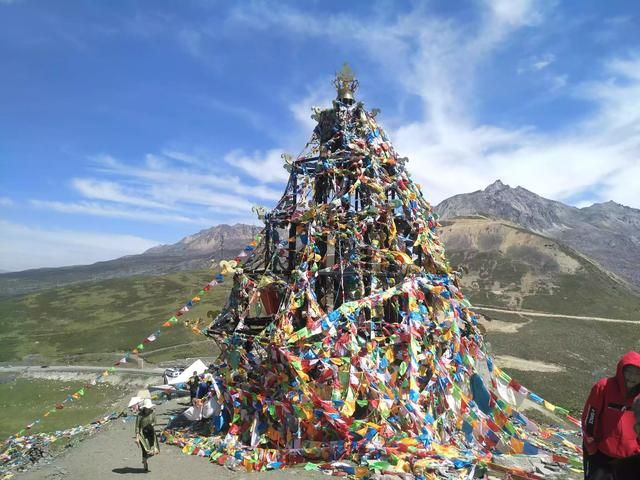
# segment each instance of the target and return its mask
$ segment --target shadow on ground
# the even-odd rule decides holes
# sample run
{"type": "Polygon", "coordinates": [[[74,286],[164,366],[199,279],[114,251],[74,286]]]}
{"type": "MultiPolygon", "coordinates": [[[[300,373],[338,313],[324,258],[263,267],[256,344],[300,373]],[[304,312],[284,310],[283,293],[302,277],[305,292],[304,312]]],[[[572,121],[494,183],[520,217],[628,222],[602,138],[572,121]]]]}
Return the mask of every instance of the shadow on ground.
{"type": "Polygon", "coordinates": [[[115,468],[111,471],[114,473],[121,474],[139,474],[146,473],[144,469],[142,468],[122,467],[120,468],[115,468]]]}

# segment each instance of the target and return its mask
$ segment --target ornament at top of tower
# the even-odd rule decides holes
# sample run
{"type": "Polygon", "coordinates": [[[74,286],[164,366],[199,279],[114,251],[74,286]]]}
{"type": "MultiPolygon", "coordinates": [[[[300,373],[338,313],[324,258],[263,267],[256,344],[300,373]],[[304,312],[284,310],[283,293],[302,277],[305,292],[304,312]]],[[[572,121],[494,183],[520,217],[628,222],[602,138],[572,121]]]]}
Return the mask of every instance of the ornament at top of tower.
{"type": "Polygon", "coordinates": [[[333,82],[337,90],[337,100],[347,105],[355,103],[354,94],[358,87],[359,83],[357,79],[355,79],[353,72],[347,63],[345,63],[340,72],[336,74],[336,77],[333,82]]]}

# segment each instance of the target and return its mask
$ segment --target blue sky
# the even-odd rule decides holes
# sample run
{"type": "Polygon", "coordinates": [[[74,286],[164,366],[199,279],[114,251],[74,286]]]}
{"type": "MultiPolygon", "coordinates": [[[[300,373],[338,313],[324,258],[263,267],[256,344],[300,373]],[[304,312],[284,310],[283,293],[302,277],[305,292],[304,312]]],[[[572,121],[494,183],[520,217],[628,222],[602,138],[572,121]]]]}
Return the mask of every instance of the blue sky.
{"type": "Polygon", "coordinates": [[[481,189],[497,179],[579,207],[610,200],[640,209],[640,3],[623,1],[562,1],[500,0],[400,2],[342,1],[90,1],[0,0],[0,270],[88,263],[143,251],[157,243],[169,243],[217,223],[255,222],[251,205],[274,205],[287,179],[280,154],[299,154],[312,131],[311,106],[328,106],[335,95],[330,80],[346,60],[360,79],[359,99],[383,111],[378,117],[401,155],[410,157],[409,170],[434,204],[453,194],[481,189]]]}

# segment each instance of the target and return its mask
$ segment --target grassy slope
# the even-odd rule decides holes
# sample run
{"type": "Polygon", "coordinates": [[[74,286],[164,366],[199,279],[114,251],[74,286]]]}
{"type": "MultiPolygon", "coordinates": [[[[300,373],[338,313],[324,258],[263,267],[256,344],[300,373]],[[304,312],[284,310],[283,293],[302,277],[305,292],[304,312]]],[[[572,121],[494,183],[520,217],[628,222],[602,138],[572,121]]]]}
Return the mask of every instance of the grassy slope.
{"type": "MultiPolygon", "coordinates": [[[[3,346],[0,361],[15,361],[36,353],[44,357],[43,361],[69,361],[80,364],[101,363],[114,360],[160,326],[185,301],[195,295],[213,274],[203,271],[179,273],[159,276],[109,280],[60,288],[0,301],[0,340],[3,346]]],[[[491,343],[494,353],[553,363],[566,367],[566,372],[549,374],[508,370],[513,377],[552,402],[578,411],[592,382],[612,367],[620,354],[632,348],[640,349],[640,330],[637,326],[533,317],[531,322],[514,334],[489,333],[486,340],[491,343]]],[[[630,298],[614,284],[607,283],[605,276],[585,263],[584,271],[558,285],[551,297],[526,297],[526,307],[552,312],[628,318],[634,318],[638,298],[630,298]]],[[[512,258],[466,258],[467,265],[482,267],[487,271],[487,282],[480,291],[464,290],[475,302],[500,306],[500,297],[492,298],[490,278],[500,278],[501,283],[515,283],[524,273],[524,267],[512,258]]],[[[229,284],[224,284],[215,288],[203,297],[203,302],[185,317],[206,319],[206,311],[220,309],[228,294],[229,284]]],[[[179,326],[166,330],[159,340],[148,346],[147,351],[202,340],[188,329],[179,326]]],[[[207,342],[149,355],[149,359],[181,358],[212,353],[212,348],[207,342]]],[[[491,313],[492,318],[512,322],[526,322],[517,315],[491,313]]]]}
{"type": "MultiPolygon", "coordinates": [[[[8,362],[21,360],[30,355],[37,355],[34,361],[52,362],[57,361],[68,361],[76,363],[98,363],[115,359],[125,351],[134,347],[148,335],[160,327],[183,303],[197,294],[200,288],[213,277],[209,271],[179,273],[150,277],[138,277],[91,282],[53,289],[0,301],[0,341],[4,347],[0,350],[0,361],[8,362]]],[[[228,286],[223,283],[204,295],[202,303],[182,318],[194,319],[199,317],[207,321],[207,310],[219,310],[228,295],[228,286]]],[[[160,339],[147,347],[147,351],[168,346],[202,340],[188,329],[180,326],[170,329],[164,329],[160,339]]]]}
{"type": "Polygon", "coordinates": [[[65,403],[65,409],[59,410],[43,418],[44,410],[54,406],[65,399],[67,395],[76,391],[83,386],[83,382],[62,382],[49,380],[19,379],[0,383],[0,409],[2,413],[2,421],[0,421],[0,440],[25,427],[25,422],[30,422],[37,418],[42,418],[41,423],[32,427],[31,432],[49,432],[74,426],[87,424],[113,410],[113,400],[122,395],[123,389],[107,384],[102,384],[86,390],[85,396],[81,400],[65,403]]]}
{"type": "Polygon", "coordinates": [[[505,369],[513,378],[553,403],[570,408],[575,414],[581,410],[590,388],[597,379],[614,374],[617,361],[622,354],[630,350],[640,350],[640,322],[636,325],[577,320],[498,313],[491,312],[491,317],[499,321],[522,323],[530,322],[520,328],[517,333],[505,333],[489,332],[484,338],[490,345],[491,352],[496,355],[509,355],[521,358],[555,364],[564,367],[566,371],[555,373],[546,373],[509,369],[505,369]]]}
{"type": "MultiPolygon", "coordinates": [[[[640,297],[582,256],[558,243],[530,232],[507,225],[502,225],[503,232],[513,229],[530,239],[524,247],[509,249],[499,242],[484,251],[472,248],[446,248],[451,265],[465,265],[478,288],[473,289],[469,278],[462,277],[463,291],[473,304],[510,308],[509,295],[522,295],[521,308],[559,314],[640,320],[640,297]],[[547,251],[555,248],[562,255],[572,258],[580,265],[573,274],[564,273],[555,266],[547,251]],[[527,275],[536,277],[535,289],[523,291],[524,279],[527,275]]],[[[564,372],[548,373],[507,369],[511,376],[553,403],[567,407],[575,413],[580,411],[591,386],[600,377],[612,374],[619,356],[632,349],[640,350],[640,323],[634,325],[545,317],[527,317],[523,315],[489,312],[489,316],[496,320],[526,324],[515,333],[489,332],[484,339],[491,345],[492,353],[555,364],[565,368],[564,372]]],[[[478,243],[483,241],[485,225],[478,222],[478,243]]]]}

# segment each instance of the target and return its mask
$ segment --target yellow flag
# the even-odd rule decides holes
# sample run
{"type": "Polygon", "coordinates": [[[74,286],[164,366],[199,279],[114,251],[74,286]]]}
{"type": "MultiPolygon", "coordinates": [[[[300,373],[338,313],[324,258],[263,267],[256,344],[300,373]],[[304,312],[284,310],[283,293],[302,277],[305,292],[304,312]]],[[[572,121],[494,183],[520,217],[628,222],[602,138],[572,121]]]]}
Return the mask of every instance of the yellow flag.
{"type": "Polygon", "coordinates": [[[390,362],[393,362],[394,360],[394,353],[392,348],[388,348],[385,353],[385,355],[386,359],[390,362]]]}

